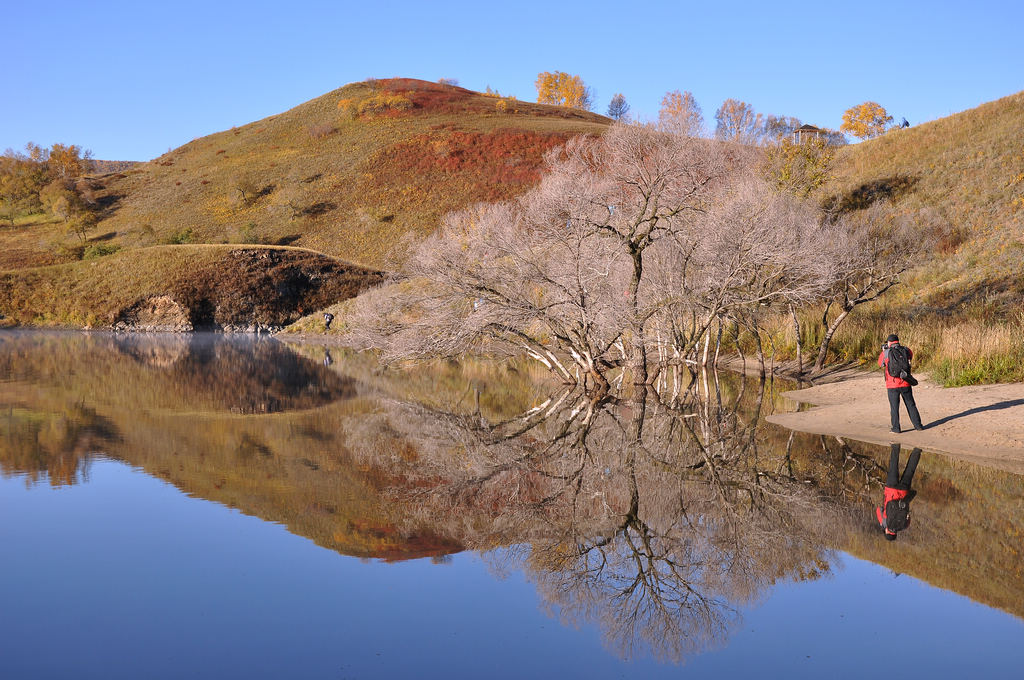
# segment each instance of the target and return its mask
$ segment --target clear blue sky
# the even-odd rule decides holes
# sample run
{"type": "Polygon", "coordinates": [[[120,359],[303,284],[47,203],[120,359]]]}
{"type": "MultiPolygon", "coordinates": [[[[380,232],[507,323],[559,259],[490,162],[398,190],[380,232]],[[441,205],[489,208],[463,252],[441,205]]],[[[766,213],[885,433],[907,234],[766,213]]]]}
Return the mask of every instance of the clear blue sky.
{"type": "Polygon", "coordinates": [[[734,1],[725,3],[559,1],[533,2],[234,2],[88,2],[4,0],[0,14],[4,27],[3,86],[0,90],[0,148],[22,149],[26,143],[77,143],[103,159],[147,160],[197,137],[276,114],[345,84],[371,77],[455,78],[468,89],[493,88],[529,101],[535,99],[534,80],[538,72],[560,70],[581,75],[597,94],[597,111],[603,113],[612,94],[622,91],[638,117],[655,117],[665,91],[692,90],[708,121],[726,97],[750,102],[758,112],[795,116],[809,123],[838,129],[844,109],[868,99],[881,103],[895,118],[917,123],[948,115],[1024,89],[1024,4],[1015,0],[963,2],[775,3],[734,1]]]}

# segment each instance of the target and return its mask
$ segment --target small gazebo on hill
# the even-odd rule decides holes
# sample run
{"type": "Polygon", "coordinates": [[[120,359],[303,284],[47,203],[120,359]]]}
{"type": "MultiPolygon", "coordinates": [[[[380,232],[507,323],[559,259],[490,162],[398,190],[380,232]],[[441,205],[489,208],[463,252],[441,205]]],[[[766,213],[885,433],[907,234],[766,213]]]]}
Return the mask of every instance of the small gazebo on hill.
{"type": "Polygon", "coordinates": [[[793,139],[795,143],[799,144],[809,139],[821,139],[827,136],[825,130],[809,124],[802,125],[793,132],[793,139]]]}

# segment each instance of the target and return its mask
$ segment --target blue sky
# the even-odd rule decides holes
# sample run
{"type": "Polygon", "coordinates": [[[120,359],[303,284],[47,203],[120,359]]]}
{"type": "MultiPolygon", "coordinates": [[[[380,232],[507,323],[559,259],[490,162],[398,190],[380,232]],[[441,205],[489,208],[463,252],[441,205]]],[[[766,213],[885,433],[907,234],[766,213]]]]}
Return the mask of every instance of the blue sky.
{"type": "Polygon", "coordinates": [[[302,2],[85,2],[2,0],[4,86],[0,95],[0,148],[22,149],[27,141],[77,143],[103,159],[146,160],[200,136],[276,114],[347,83],[373,77],[457,78],[462,86],[481,91],[487,86],[532,101],[538,72],[559,70],[579,74],[596,93],[596,110],[603,114],[613,93],[623,92],[637,117],[655,117],[665,91],[692,90],[708,121],[726,97],[750,102],[758,112],[794,116],[816,125],[838,128],[844,110],[867,99],[879,102],[894,116],[917,124],[1024,90],[1024,4],[1015,1],[844,3],[797,3],[579,2],[302,2]]]}

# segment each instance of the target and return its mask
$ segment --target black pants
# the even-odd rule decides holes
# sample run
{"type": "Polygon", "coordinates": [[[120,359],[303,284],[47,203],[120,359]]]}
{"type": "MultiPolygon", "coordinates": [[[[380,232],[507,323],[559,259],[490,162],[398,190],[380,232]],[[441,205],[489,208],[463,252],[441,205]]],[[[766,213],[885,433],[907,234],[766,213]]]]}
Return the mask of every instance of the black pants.
{"type": "Polygon", "coordinates": [[[915,429],[924,429],[921,420],[913,395],[912,388],[908,386],[899,388],[887,388],[888,399],[890,405],[891,429],[897,432],[901,430],[900,423],[899,403],[901,396],[905,405],[912,424],[915,429]]]}
{"type": "Polygon", "coordinates": [[[904,490],[909,490],[911,485],[912,480],[921,455],[921,449],[917,448],[913,448],[902,475],[900,475],[899,468],[900,444],[891,443],[890,457],[885,486],[890,488],[894,488],[904,490]]]}

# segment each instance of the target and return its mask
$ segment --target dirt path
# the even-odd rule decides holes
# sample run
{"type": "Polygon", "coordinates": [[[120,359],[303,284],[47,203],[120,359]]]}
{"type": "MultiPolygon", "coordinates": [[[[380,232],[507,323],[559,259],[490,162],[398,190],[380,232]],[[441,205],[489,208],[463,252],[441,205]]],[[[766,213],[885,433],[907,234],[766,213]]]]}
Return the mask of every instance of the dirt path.
{"type": "Polygon", "coordinates": [[[913,392],[926,430],[913,431],[903,405],[901,411],[902,434],[894,434],[889,432],[889,407],[881,374],[863,374],[849,379],[784,393],[784,397],[816,406],[806,411],[773,414],[768,421],[799,431],[840,436],[880,444],[897,442],[1024,474],[1024,383],[973,386],[957,388],[943,388],[923,379],[913,392]]]}

